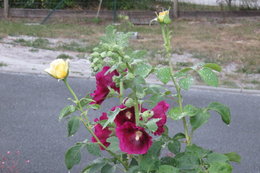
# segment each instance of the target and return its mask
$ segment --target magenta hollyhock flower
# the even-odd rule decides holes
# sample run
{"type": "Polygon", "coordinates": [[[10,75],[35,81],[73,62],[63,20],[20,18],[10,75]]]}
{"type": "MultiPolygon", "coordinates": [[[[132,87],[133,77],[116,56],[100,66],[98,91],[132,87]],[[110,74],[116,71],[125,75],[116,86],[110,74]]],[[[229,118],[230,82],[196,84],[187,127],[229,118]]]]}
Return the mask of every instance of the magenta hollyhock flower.
{"type": "MultiPolygon", "coordinates": [[[[96,124],[94,127],[94,132],[95,134],[103,145],[107,147],[111,144],[110,143],[106,141],[110,136],[110,134],[113,132],[107,127],[103,129],[103,126],[100,124],[96,124]]],[[[102,115],[99,119],[97,118],[93,121],[97,122],[103,120],[107,120],[108,118],[106,113],[102,113],[102,115]]],[[[97,141],[93,136],[92,138],[92,142],[97,142],[97,141]]],[[[104,150],[104,148],[100,146],[100,149],[103,150],[104,150]]]]}
{"type": "Polygon", "coordinates": [[[117,136],[119,140],[119,144],[121,151],[125,152],[129,154],[144,154],[148,151],[152,144],[152,138],[144,129],[144,128],[136,126],[134,123],[130,122],[125,122],[123,125],[116,128],[116,136],[117,136]]]}
{"type": "Polygon", "coordinates": [[[157,135],[162,135],[160,134],[164,133],[164,126],[166,123],[167,119],[166,112],[168,111],[169,105],[169,104],[164,101],[162,101],[158,103],[157,104],[152,110],[154,114],[150,119],[155,118],[161,118],[161,120],[160,120],[156,123],[158,127],[158,129],[152,134],[157,135]]]}
{"type": "Polygon", "coordinates": [[[96,90],[92,93],[90,94],[94,101],[92,104],[102,104],[106,97],[109,93],[109,87],[113,89],[117,92],[119,93],[119,88],[118,88],[113,80],[113,76],[117,76],[120,74],[115,70],[106,74],[106,72],[111,68],[108,66],[104,66],[102,70],[96,74],[96,90]]]}
{"type": "Polygon", "coordinates": [[[114,121],[117,127],[122,125],[126,122],[130,122],[135,123],[135,112],[134,107],[128,108],[124,105],[122,104],[119,106],[114,107],[110,110],[114,111],[116,108],[125,109],[121,111],[116,115],[116,117],[114,121]]]}

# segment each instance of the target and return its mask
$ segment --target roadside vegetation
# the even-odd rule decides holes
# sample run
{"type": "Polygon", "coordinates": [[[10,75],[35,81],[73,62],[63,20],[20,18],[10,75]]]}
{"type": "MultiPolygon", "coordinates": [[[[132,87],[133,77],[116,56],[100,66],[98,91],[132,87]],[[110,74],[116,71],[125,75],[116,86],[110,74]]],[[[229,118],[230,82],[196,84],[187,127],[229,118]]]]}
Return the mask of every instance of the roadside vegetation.
{"type": "MultiPolygon", "coordinates": [[[[234,19],[228,18],[208,19],[183,19],[175,20],[172,25],[173,33],[173,37],[172,42],[174,46],[173,50],[173,54],[182,55],[187,53],[192,55],[192,58],[200,61],[218,63],[224,66],[235,67],[231,69],[232,73],[222,83],[231,87],[240,87],[242,83],[246,82],[258,86],[253,88],[260,89],[260,85],[256,77],[241,79],[241,74],[246,75],[260,75],[260,22],[260,18],[240,18],[234,19]]],[[[78,19],[73,21],[53,21],[46,25],[27,25],[25,21],[18,20],[6,21],[0,21],[0,43],[6,36],[15,36],[24,35],[38,37],[38,39],[32,40],[25,40],[21,39],[15,40],[15,43],[23,46],[27,46],[37,49],[65,50],[85,53],[90,53],[93,47],[98,43],[98,39],[104,32],[104,28],[109,23],[103,22],[97,24],[87,20],[78,19]],[[54,46],[45,38],[56,38],[77,39],[79,42],[72,41],[54,46]]],[[[148,58],[152,64],[163,64],[164,60],[162,52],[163,41],[160,35],[160,29],[158,25],[146,26],[148,25],[118,25],[117,28],[120,31],[127,31],[138,32],[138,38],[130,41],[131,48],[144,49],[150,50],[148,58]]],[[[192,65],[192,61],[177,62],[183,66],[192,65]]]]}

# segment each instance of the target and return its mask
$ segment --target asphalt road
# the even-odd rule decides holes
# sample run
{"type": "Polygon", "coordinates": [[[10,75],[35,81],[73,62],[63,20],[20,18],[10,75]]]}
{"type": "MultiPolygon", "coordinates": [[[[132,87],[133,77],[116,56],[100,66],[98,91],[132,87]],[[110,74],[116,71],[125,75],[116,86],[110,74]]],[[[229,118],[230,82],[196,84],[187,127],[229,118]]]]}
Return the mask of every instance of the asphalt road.
{"type": "MultiPolygon", "coordinates": [[[[73,145],[74,142],[83,140],[90,137],[82,126],[79,133],[69,138],[67,136],[66,121],[58,122],[58,115],[60,110],[70,102],[66,99],[70,96],[63,83],[56,80],[48,76],[26,75],[20,75],[0,73],[0,154],[4,154],[8,151],[14,152],[18,150],[21,152],[20,156],[15,156],[12,160],[18,160],[19,164],[17,167],[21,173],[62,173],[67,172],[64,162],[64,154],[67,148],[73,145]],[[30,159],[30,163],[25,162],[30,159]]],[[[232,116],[232,121],[230,126],[226,126],[218,115],[214,114],[206,125],[195,132],[194,141],[196,144],[218,152],[237,152],[242,156],[242,160],[241,164],[233,164],[234,168],[234,173],[260,173],[260,96],[255,94],[245,94],[211,90],[201,90],[195,89],[184,93],[184,97],[185,103],[192,103],[198,106],[205,106],[212,101],[218,101],[227,105],[231,108],[232,116]]],[[[93,91],[95,87],[94,81],[88,79],[70,78],[69,81],[71,85],[79,95],[84,96],[87,91],[93,91]]],[[[78,173],[89,161],[95,158],[84,152],[81,164],[72,169],[71,173],[78,173]]],[[[182,125],[178,122],[171,123],[172,131],[177,132],[182,131],[182,125]]],[[[118,103],[113,99],[104,103],[104,111],[108,109],[118,103]]],[[[102,111],[91,112],[94,118],[100,115],[102,111]]]]}

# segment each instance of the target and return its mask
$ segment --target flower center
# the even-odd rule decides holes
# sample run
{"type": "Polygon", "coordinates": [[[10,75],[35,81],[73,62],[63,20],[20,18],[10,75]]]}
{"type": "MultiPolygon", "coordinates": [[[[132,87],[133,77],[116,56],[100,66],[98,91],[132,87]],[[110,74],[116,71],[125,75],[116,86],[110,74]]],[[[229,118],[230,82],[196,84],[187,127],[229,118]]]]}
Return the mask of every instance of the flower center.
{"type": "Polygon", "coordinates": [[[136,136],[135,137],[136,141],[140,141],[139,140],[143,134],[144,133],[140,131],[136,131],[136,136]]]}
{"type": "Polygon", "coordinates": [[[127,111],[125,115],[128,119],[131,119],[132,115],[132,113],[128,111],[127,111]]]}

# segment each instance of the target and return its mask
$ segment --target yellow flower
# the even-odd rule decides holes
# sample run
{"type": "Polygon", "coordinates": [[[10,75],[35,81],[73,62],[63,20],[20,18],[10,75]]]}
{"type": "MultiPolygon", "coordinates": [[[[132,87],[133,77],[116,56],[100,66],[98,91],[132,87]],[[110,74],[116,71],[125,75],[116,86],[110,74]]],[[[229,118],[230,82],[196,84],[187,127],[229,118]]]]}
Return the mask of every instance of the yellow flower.
{"type": "Polygon", "coordinates": [[[67,77],[69,70],[69,60],[64,61],[63,59],[57,59],[53,61],[52,61],[49,68],[45,69],[45,73],[46,72],[52,76],[53,77],[57,79],[63,79],[67,77]]]}
{"type": "Polygon", "coordinates": [[[159,12],[159,15],[157,15],[157,20],[159,23],[170,24],[171,22],[171,20],[169,16],[169,10],[167,10],[165,11],[159,12]]]}

